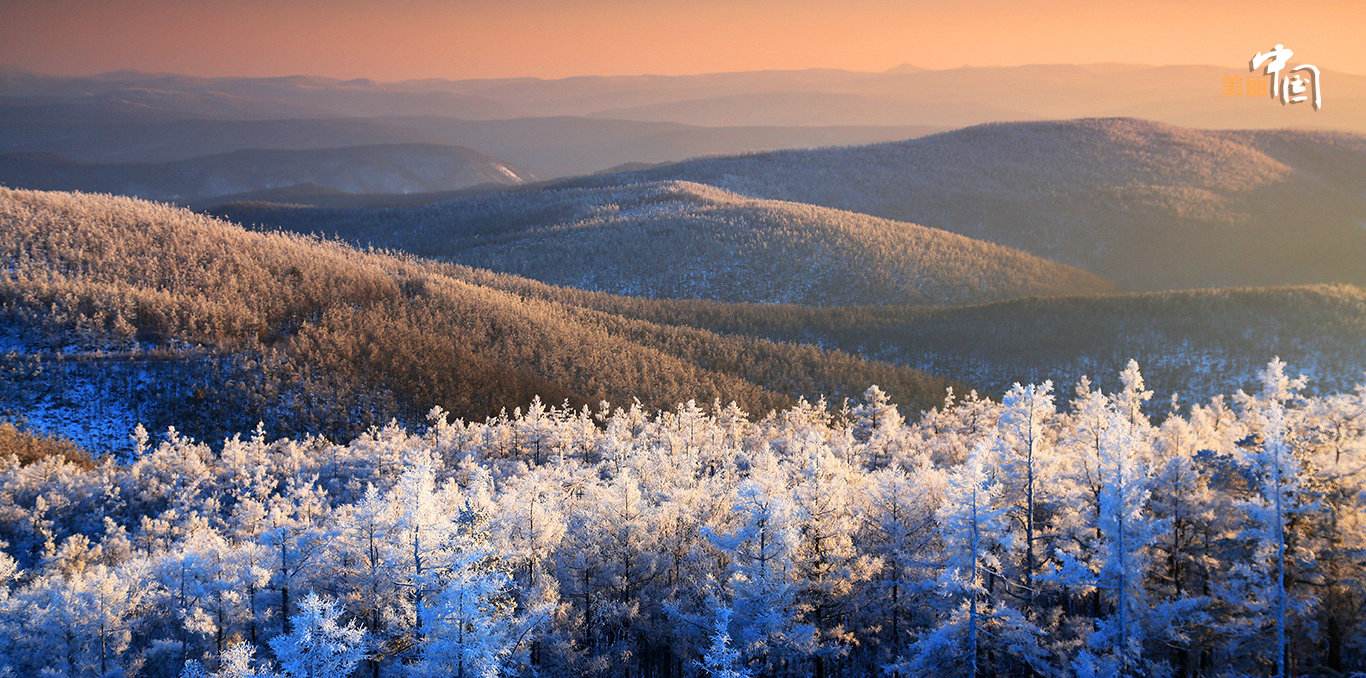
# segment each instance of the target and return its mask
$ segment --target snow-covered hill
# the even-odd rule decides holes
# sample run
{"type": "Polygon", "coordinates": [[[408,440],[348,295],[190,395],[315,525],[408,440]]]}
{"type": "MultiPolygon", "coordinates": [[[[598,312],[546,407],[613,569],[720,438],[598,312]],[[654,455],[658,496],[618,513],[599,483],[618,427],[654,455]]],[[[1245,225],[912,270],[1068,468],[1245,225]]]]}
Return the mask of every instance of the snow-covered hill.
{"type": "Polygon", "coordinates": [[[529,277],[554,284],[637,296],[828,305],[889,303],[942,305],[1045,295],[1094,293],[1111,287],[1099,277],[1009,248],[914,224],[799,203],[753,199],[692,182],[653,182],[597,188],[499,191],[421,207],[371,210],[274,208],[258,205],[227,206],[219,211],[243,223],[338,235],[359,244],[382,246],[529,277]]]}
{"type": "Polygon", "coordinates": [[[859,147],[788,151],[695,160],[634,172],[584,178],[569,185],[617,185],[649,180],[685,180],[708,184],[751,197],[797,201],[915,222],[1006,245],[1092,271],[1125,286],[1145,289],[1324,282],[1366,283],[1366,192],[1366,136],[1324,132],[1195,130],[1132,119],[1089,119],[1057,122],[991,124],[900,142],[859,147]]]}
{"type": "Polygon", "coordinates": [[[264,421],[278,431],[353,434],[393,418],[417,423],[432,405],[479,419],[523,404],[534,396],[584,405],[640,399],[651,408],[693,399],[732,399],[751,410],[765,412],[804,396],[850,397],[875,382],[923,406],[935,402],[949,382],[911,369],[818,349],[658,324],[545,299],[530,299],[490,284],[475,283],[448,265],[367,252],[299,236],[254,233],[189,211],[128,198],[0,189],[0,317],[7,327],[22,327],[0,367],[0,412],[9,420],[42,422],[42,432],[69,433],[70,423],[95,414],[127,425],[136,416],[152,428],[173,424],[211,439],[264,421]]]}

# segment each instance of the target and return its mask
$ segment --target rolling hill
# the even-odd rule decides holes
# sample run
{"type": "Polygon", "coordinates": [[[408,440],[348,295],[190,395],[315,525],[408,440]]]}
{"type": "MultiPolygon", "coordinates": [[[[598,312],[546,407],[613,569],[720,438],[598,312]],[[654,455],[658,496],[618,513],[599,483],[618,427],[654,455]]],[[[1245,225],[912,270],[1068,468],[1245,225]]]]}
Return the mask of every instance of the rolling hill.
{"type": "Polygon", "coordinates": [[[686,182],[658,182],[602,188],[497,191],[408,209],[303,209],[255,204],[229,205],[215,211],[239,222],[340,237],[360,245],[374,245],[519,275],[558,285],[639,296],[826,305],[892,303],[941,305],[1034,296],[1098,292],[1111,288],[1102,278],[1008,248],[913,224],[797,203],[746,198],[704,185],[686,182]]]}
{"type": "Polygon", "coordinates": [[[756,198],[798,201],[924,224],[1008,246],[1085,269],[1134,289],[1326,283],[1366,284],[1366,192],[1366,137],[1343,133],[1284,131],[1202,131],[1131,119],[1088,119],[1075,121],[989,124],[901,142],[860,147],[788,151],[695,160],[637,171],[567,181],[566,186],[603,186],[662,180],[695,181],[756,198]]]}
{"type": "Polygon", "coordinates": [[[0,154],[0,183],[13,187],[49,190],[78,190],[186,202],[221,196],[287,188],[303,185],[346,193],[406,193],[443,191],[484,184],[517,184],[525,180],[517,171],[476,151],[461,147],[414,144],[385,145],[303,150],[245,150],[163,163],[80,163],[50,154],[16,153],[0,154]]]}
{"type": "MultiPolygon", "coordinates": [[[[626,404],[637,396],[649,407],[666,407],[690,398],[735,400],[752,412],[766,412],[801,395],[853,396],[875,382],[914,407],[934,403],[949,382],[909,369],[808,347],[675,327],[524,295],[463,279],[466,269],[373,253],[299,236],[255,233],[177,208],[127,198],[0,189],[0,312],[4,317],[0,413],[35,430],[118,447],[137,421],[156,429],[172,423],[193,435],[209,438],[250,428],[258,419],[280,433],[353,434],[393,418],[416,423],[433,404],[462,416],[479,418],[525,404],[534,396],[586,406],[605,400],[626,404]]],[[[513,278],[487,274],[510,285],[513,278]]]]}

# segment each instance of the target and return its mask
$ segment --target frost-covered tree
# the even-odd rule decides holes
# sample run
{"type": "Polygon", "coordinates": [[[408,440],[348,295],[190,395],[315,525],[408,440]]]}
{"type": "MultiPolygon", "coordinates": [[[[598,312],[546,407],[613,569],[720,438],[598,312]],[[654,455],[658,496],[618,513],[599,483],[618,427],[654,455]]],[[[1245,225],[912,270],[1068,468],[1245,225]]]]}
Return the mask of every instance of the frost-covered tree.
{"type": "Polygon", "coordinates": [[[1103,548],[1093,574],[1088,568],[1065,569],[1063,578],[1073,585],[1094,586],[1110,601],[1111,614],[1100,623],[1087,642],[1092,651],[1082,651],[1073,667],[1082,675],[1149,675],[1153,670],[1143,662],[1143,642],[1146,625],[1151,622],[1145,586],[1148,569],[1148,550],[1161,526],[1152,521],[1146,510],[1152,474],[1145,456],[1139,449],[1140,443],[1129,423],[1130,414],[1117,405],[1102,436],[1099,474],[1102,483],[1097,521],[1097,528],[1103,548]]]}
{"type": "Polygon", "coordinates": [[[1248,532],[1253,544],[1253,562],[1235,568],[1237,575],[1256,577],[1258,572],[1264,573],[1261,581],[1252,580],[1239,589],[1246,595],[1246,607],[1254,613],[1261,611],[1269,615],[1273,632],[1270,647],[1274,648],[1273,664],[1276,676],[1287,676],[1287,628],[1292,605],[1287,588],[1287,522],[1291,516],[1304,512],[1300,462],[1292,451],[1289,435],[1288,406],[1304,383],[1304,379],[1291,379],[1285,373],[1285,364],[1274,358],[1263,372],[1260,394],[1249,403],[1254,415],[1253,426],[1259,429],[1260,444],[1250,456],[1256,484],[1256,493],[1243,505],[1252,523],[1248,532]]]}
{"type": "Polygon", "coordinates": [[[289,633],[293,615],[291,592],[314,571],[332,533],[325,522],[328,505],[323,491],[314,484],[311,479],[291,482],[284,494],[273,496],[263,521],[265,528],[260,534],[259,542],[270,555],[271,583],[279,593],[279,613],[283,633],[289,633]]]}
{"type": "Polygon", "coordinates": [[[208,671],[201,661],[192,659],[187,661],[180,674],[180,678],[278,678],[278,674],[267,664],[258,665],[255,655],[257,650],[250,643],[238,642],[223,650],[218,659],[218,667],[216,671],[208,671]]]}
{"type": "Polygon", "coordinates": [[[912,643],[904,660],[891,668],[911,675],[948,674],[972,676],[1000,671],[1011,672],[1023,669],[1046,670],[1047,656],[1038,643],[1041,632],[1018,611],[999,599],[994,581],[1000,579],[1001,561],[998,554],[1008,550],[1012,536],[1006,527],[1007,509],[1000,504],[1002,485],[985,462],[991,444],[985,441],[970,453],[963,465],[950,474],[944,501],[939,517],[944,561],[938,584],[945,598],[938,624],[912,643]],[[989,647],[997,665],[983,663],[983,654],[989,647]]]}
{"type": "Polygon", "coordinates": [[[1256,394],[1154,409],[1136,364],[1125,367],[1115,392],[1103,393],[1084,380],[1058,412],[1048,386],[1014,388],[1001,400],[949,395],[941,406],[886,427],[892,401],[872,393],[860,410],[807,401],[751,419],[736,407],[684,403],[671,412],[543,405],[481,421],[461,421],[436,411],[427,430],[376,426],[346,443],[311,437],[267,441],[263,429],[210,446],[171,433],[132,459],[19,458],[0,445],[0,675],[104,675],[273,676],[306,638],[340,638],[350,675],[681,675],[968,675],[1266,675],[1284,666],[1285,675],[1359,671],[1366,663],[1362,551],[1366,551],[1366,391],[1311,395],[1274,362],[1256,394]],[[324,614],[300,595],[312,591],[334,602],[324,614]],[[867,449],[880,435],[890,442],[885,455],[867,449]],[[364,630],[364,650],[347,638],[364,630]]]}
{"type": "Polygon", "coordinates": [[[777,662],[796,644],[806,643],[814,630],[799,625],[795,617],[796,589],[793,582],[796,552],[801,541],[793,504],[779,489],[758,480],[748,480],[738,489],[734,510],[738,519],[738,529],[728,534],[709,533],[714,544],[729,555],[731,565],[726,581],[735,614],[731,623],[738,649],[748,658],[777,662]]]}
{"type": "Polygon", "coordinates": [[[900,454],[905,436],[904,429],[904,419],[888,395],[874,384],[868,388],[863,395],[863,402],[851,410],[852,436],[866,447],[864,458],[869,465],[875,468],[883,467],[900,454]]]}
{"type": "Polygon", "coordinates": [[[494,678],[500,674],[524,630],[520,621],[514,615],[515,605],[508,592],[510,577],[487,564],[488,553],[468,551],[451,556],[456,560],[444,566],[440,585],[425,611],[429,618],[423,626],[429,630],[420,652],[420,659],[415,669],[420,675],[447,675],[456,678],[494,678]]]}
{"type": "MultiPolygon", "coordinates": [[[[357,503],[341,508],[336,515],[339,528],[333,547],[338,579],[345,589],[352,592],[351,611],[373,639],[389,639],[387,618],[400,608],[399,598],[401,591],[397,569],[401,554],[396,542],[397,508],[371,483],[357,503]]],[[[372,676],[378,676],[386,656],[383,643],[377,643],[377,648],[368,657],[372,676]]]]}
{"type": "Polygon", "coordinates": [[[341,611],[336,602],[311,592],[299,602],[297,613],[291,621],[292,630],[271,640],[270,645],[284,675],[290,678],[335,678],[349,675],[366,655],[366,635],[364,630],[350,622],[341,623],[341,611]]]}
{"type": "Polygon", "coordinates": [[[937,564],[928,555],[937,541],[936,514],[943,500],[945,473],[927,464],[909,474],[898,468],[887,468],[875,472],[868,478],[863,529],[857,539],[864,551],[881,563],[866,589],[867,597],[858,601],[863,623],[869,627],[881,627],[886,637],[880,640],[886,647],[885,662],[900,654],[910,637],[916,611],[924,607],[934,579],[938,575],[937,564]]]}
{"type": "Polygon", "coordinates": [[[426,635],[426,624],[430,618],[425,607],[433,591],[439,588],[440,570],[448,553],[446,546],[454,528],[454,521],[447,504],[456,500],[453,496],[440,497],[436,483],[435,462],[429,450],[420,449],[413,452],[389,496],[398,517],[393,533],[398,549],[398,583],[409,591],[410,614],[406,615],[411,622],[415,642],[420,644],[426,635]]]}
{"type": "Polygon", "coordinates": [[[1056,463],[1051,454],[1052,443],[1048,425],[1056,413],[1051,380],[1042,384],[1023,386],[1015,384],[1003,398],[996,440],[997,463],[1007,481],[1004,486],[1010,502],[1015,505],[1015,524],[1023,533],[1019,548],[1023,551],[1020,566],[1021,579],[1017,596],[1025,600],[1025,610],[1032,613],[1038,589],[1035,580],[1041,564],[1035,543],[1040,539],[1041,502],[1045,484],[1051,480],[1050,462],[1056,463]]]}
{"type": "Polygon", "coordinates": [[[732,646],[729,627],[733,611],[728,607],[720,604],[715,611],[715,617],[710,635],[710,641],[698,665],[706,678],[749,678],[752,674],[745,665],[740,652],[732,646]]]}

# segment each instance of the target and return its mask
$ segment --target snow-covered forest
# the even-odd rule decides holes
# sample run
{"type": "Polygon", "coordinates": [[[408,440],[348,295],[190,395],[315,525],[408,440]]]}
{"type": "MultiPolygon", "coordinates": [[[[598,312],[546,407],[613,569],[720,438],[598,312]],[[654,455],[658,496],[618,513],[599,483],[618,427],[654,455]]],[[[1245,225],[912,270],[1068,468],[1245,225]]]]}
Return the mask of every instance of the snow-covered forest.
{"type": "Polygon", "coordinates": [[[0,460],[0,662],[6,675],[266,676],[531,675],[695,676],[1032,675],[1289,675],[1366,667],[1363,570],[1366,436],[1366,386],[1341,395],[1305,397],[1283,363],[1270,363],[1259,391],[1195,405],[1151,403],[1137,365],[1130,363],[1116,392],[1102,393],[1083,380],[1064,409],[1050,383],[1014,387],[997,400],[949,393],[942,406],[920,414],[902,412],[875,386],[856,404],[807,403],[758,417],[719,403],[654,413],[637,406],[578,410],[532,405],[484,422],[454,421],[437,409],[421,433],[390,425],[341,445],[321,438],[269,440],[264,429],[209,446],[169,430],[154,439],[139,427],[132,458],[0,460]]]}

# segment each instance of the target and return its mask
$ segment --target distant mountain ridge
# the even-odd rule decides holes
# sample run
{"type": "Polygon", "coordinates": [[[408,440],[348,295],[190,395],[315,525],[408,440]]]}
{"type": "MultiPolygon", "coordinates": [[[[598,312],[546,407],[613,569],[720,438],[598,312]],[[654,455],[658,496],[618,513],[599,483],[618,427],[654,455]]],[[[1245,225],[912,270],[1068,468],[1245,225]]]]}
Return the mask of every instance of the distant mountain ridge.
{"type": "Polygon", "coordinates": [[[343,237],[358,244],[392,248],[572,287],[649,297],[830,305],[889,303],[944,305],[1029,296],[1096,293],[1113,287],[1100,277],[1011,249],[923,226],[798,203],[749,198],[684,180],[578,189],[497,191],[413,208],[313,210],[250,204],[220,206],[214,211],[242,223],[343,237]]]}
{"type": "Polygon", "coordinates": [[[1330,93],[1327,107],[1318,112],[1269,106],[1261,96],[1225,96],[1224,76],[1244,77],[1251,49],[1234,63],[1218,65],[1050,64],[940,69],[893,68],[879,73],[829,69],[780,70],[665,76],[582,76],[558,79],[508,78],[382,82],[301,76],[268,78],[208,78],[127,72],[85,77],[57,77],[18,72],[0,73],[0,92],[36,104],[119,111],[131,115],[169,113],[181,116],[247,120],[391,115],[408,116],[450,116],[477,120],[557,116],[591,116],[723,126],[792,124],[960,126],[992,121],[1114,116],[1131,116],[1205,128],[1272,127],[1333,128],[1366,132],[1366,76],[1329,70],[1324,75],[1330,93]]]}
{"type": "Polygon", "coordinates": [[[151,112],[129,118],[98,109],[72,119],[64,107],[7,106],[0,100],[0,152],[52,152],[86,162],[167,162],[243,149],[305,150],[347,146],[419,143],[470,147],[534,175],[549,178],[591,173],[628,163],[657,163],[701,156],[776,149],[862,144],[903,139],[945,129],[925,126],[705,127],[665,122],[645,122],[576,117],[559,117],[470,120],[448,117],[343,117],[247,120],[206,119],[151,112]]]}
{"type": "Polygon", "coordinates": [[[444,191],[485,184],[520,184],[526,179],[506,164],[467,148],[421,144],[394,144],[323,149],[293,150],[250,149],[163,163],[76,163],[53,154],[17,153],[0,154],[0,185],[47,190],[75,190],[128,195],[161,200],[192,201],[218,196],[265,191],[306,185],[343,193],[406,193],[444,191]]]}

